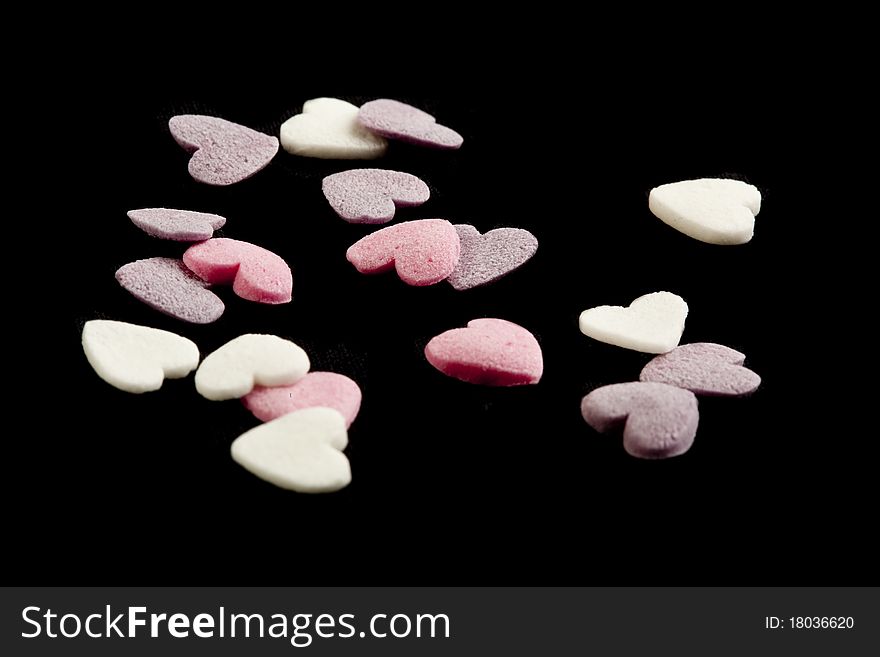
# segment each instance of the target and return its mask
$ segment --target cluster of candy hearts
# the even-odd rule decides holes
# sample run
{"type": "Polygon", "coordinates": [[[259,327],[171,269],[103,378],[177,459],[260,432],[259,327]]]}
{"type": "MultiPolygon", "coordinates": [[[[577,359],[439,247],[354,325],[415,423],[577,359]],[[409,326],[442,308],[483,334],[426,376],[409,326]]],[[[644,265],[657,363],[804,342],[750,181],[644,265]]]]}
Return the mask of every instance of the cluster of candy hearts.
{"type": "MultiPolygon", "coordinates": [[[[345,101],[332,98],[318,98],[305,102],[301,114],[293,116],[282,124],[280,132],[282,146],[289,152],[300,156],[339,159],[373,159],[383,156],[387,149],[386,138],[439,149],[458,149],[463,143],[463,137],[448,127],[438,124],[432,115],[399,101],[384,99],[370,101],[359,108],[345,101]]],[[[752,239],[755,218],[761,207],[761,194],[757,188],[742,181],[726,179],[696,179],[662,185],[651,190],[648,209],[665,223],[687,235],[704,242],[723,245],[742,244],[752,239]]],[[[176,141],[191,154],[188,171],[195,180],[214,185],[229,185],[248,178],[264,168],[277,153],[279,142],[277,138],[216,117],[199,115],[180,115],[170,118],[169,128],[176,141]]],[[[350,219],[371,223],[380,221],[366,217],[350,219]]]]}
{"type": "Polygon", "coordinates": [[[351,103],[333,98],[319,98],[306,101],[301,114],[289,118],[280,128],[281,145],[290,153],[301,156],[331,159],[374,159],[383,156],[387,149],[387,139],[398,140],[417,145],[441,149],[458,149],[463,143],[463,137],[448,127],[438,124],[432,115],[399,101],[384,99],[371,101],[359,108],[351,103]]]}
{"type": "MultiPolygon", "coordinates": [[[[407,104],[383,98],[369,102],[360,108],[344,101],[331,98],[320,98],[305,102],[302,113],[285,121],[280,130],[281,144],[288,152],[309,157],[341,159],[372,159],[382,156],[387,150],[387,138],[440,149],[458,149],[464,140],[458,133],[437,123],[433,116],[407,104]]],[[[178,115],[169,119],[169,130],[178,144],[191,154],[188,169],[191,176],[199,182],[217,186],[227,186],[249,178],[267,166],[278,152],[279,142],[277,138],[217,117],[201,115],[178,115]]]]}
{"type": "Polygon", "coordinates": [[[165,378],[183,378],[196,369],[195,386],[200,395],[214,401],[241,399],[245,407],[265,423],[243,434],[233,442],[231,450],[235,461],[261,478],[283,488],[301,492],[330,492],[344,488],[351,480],[349,461],[342,452],[347,444],[347,429],[358,414],[362,394],[357,384],[346,376],[330,372],[309,372],[310,362],[306,353],[293,342],[271,335],[246,334],[232,340],[210,354],[199,364],[199,351],[194,342],[170,332],[111,320],[91,320],[84,325],[81,344],[89,363],[101,378],[118,389],[136,394],[159,389],[165,378]]]}
{"type": "MultiPolygon", "coordinates": [[[[538,247],[538,240],[527,230],[508,227],[495,229],[483,234],[469,224],[453,225],[441,218],[406,222],[381,230],[359,241],[348,250],[347,258],[361,273],[379,273],[394,267],[402,280],[410,285],[423,286],[446,280],[457,290],[469,289],[492,282],[519,268],[534,255],[538,247]]],[[[321,185],[325,197],[339,216],[350,223],[383,224],[393,220],[396,207],[420,205],[429,199],[430,191],[427,185],[417,177],[407,173],[378,169],[354,169],[327,176],[321,185]]]]}
{"type": "MultiPolygon", "coordinates": [[[[464,141],[460,134],[437,123],[433,116],[407,104],[385,99],[370,101],[360,108],[339,99],[321,98],[306,101],[302,113],[287,120],[281,127],[281,143],[287,152],[308,157],[343,159],[373,159],[383,156],[387,148],[386,137],[433,148],[458,149],[464,141]]],[[[712,244],[733,245],[746,243],[753,237],[755,217],[761,209],[761,194],[757,188],[742,181],[727,179],[696,179],[662,185],[651,190],[648,209],[666,224],[695,239],[712,244]]],[[[169,128],[176,141],[191,154],[188,170],[194,179],[211,185],[228,185],[249,178],[267,165],[278,151],[279,139],[216,117],[197,115],[182,115],[170,118],[169,128]]],[[[380,217],[340,215],[350,221],[378,224],[388,211],[387,204],[380,217]]],[[[408,203],[404,196],[398,204],[408,203]]]]}
{"type": "MultiPolygon", "coordinates": [[[[207,357],[196,373],[196,388],[207,399],[243,398],[246,406],[266,424],[240,436],[231,447],[234,459],[260,477],[285,488],[311,492],[335,490],[350,482],[346,430],[360,407],[360,390],[352,380],[330,373],[308,373],[309,359],[296,345],[272,336],[242,335],[207,357]]],[[[664,291],[635,300],[629,308],[599,307],[582,313],[580,330],[598,340],[660,355],[645,367],[638,382],[602,387],[586,396],[581,407],[586,421],[601,431],[623,424],[625,449],[636,456],[654,458],[678,455],[690,448],[699,421],[695,394],[744,395],[758,387],[759,377],[741,366],[745,356],[720,345],[702,344],[678,346],[688,308],[681,298],[664,291]]],[[[120,284],[143,302],[185,321],[204,323],[216,320],[224,310],[223,302],[206,287],[210,284],[231,284],[236,295],[253,301],[276,304],[292,300],[292,277],[289,266],[275,254],[248,243],[212,236],[226,221],[217,215],[151,208],[128,213],[134,223],[150,235],[165,239],[202,242],[189,248],[180,260],[159,257],[130,263],[116,272],[120,284]]],[[[363,274],[395,269],[404,282],[421,287],[446,280],[458,290],[488,283],[524,264],[535,252],[538,241],[527,231],[507,227],[481,234],[472,225],[454,225],[442,219],[426,219],[393,225],[363,238],[348,249],[347,258],[363,274]]],[[[281,126],[281,144],[288,152],[309,157],[368,160],[385,154],[388,138],[441,149],[458,149],[464,139],[423,111],[385,98],[358,107],[337,99],[322,98],[306,102],[302,112],[281,126]]],[[[461,380],[488,385],[519,385],[539,382],[544,367],[540,347],[528,330],[504,320],[479,319],[435,337],[425,348],[426,359],[439,370],[461,380]]],[[[165,378],[183,377],[198,366],[198,348],[189,340],[163,331],[116,322],[90,321],[83,330],[83,346],[89,361],[101,377],[121,389],[139,392],[157,389],[165,378]]],[[[649,209],[664,222],[695,239],[716,244],[741,244],[751,239],[762,196],[755,187],[734,180],[700,179],[660,186],[650,191],[649,209]]],[[[265,168],[278,152],[279,139],[216,117],[183,114],[168,121],[174,139],[191,154],[188,171],[195,180],[212,185],[231,185],[265,168]]],[[[327,176],[322,184],[323,193],[339,216],[351,223],[380,224],[392,221],[396,207],[419,205],[430,199],[428,186],[412,174],[376,169],[356,169],[327,176]]]]}
{"type": "Polygon", "coordinates": [[[602,342],[647,353],[659,354],[644,367],[637,382],[615,384],[596,389],[584,397],[581,408],[584,420],[598,431],[605,432],[623,427],[623,447],[633,456],[644,458],[666,458],[682,454],[690,448],[696,434],[699,417],[696,395],[739,396],[750,394],[760,385],[760,376],[742,366],[746,357],[738,351],[713,343],[697,343],[678,346],[689,308],[682,298],[669,292],[658,292],[640,297],[626,307],[602,306],[583,311],[579,322],[582,333],[602,342]]]}
{"type": "MultiPolygon", "coordinates": [[[[447,279],[458,291],[487,284],[516,269],[533,256],[538,242],[530,232],[515,228],[499,228],[482,235],[475,227],[463,224],[454,227],[444,220],[422,220],[365,238],[350,248],[347,257],[361,272],[372,273],[389,270],[397,259],[402,280],[412,285],[425,286],[447,279]]],[[[437,123],[432,115],[398,101],[383,99],[368,102],[360,108],[337,98],[319,98],[305,102],[302,113],[288,119],[281,127],[281,144],[291,153],[312,157],[346,159],[370,159],[383,155],[387,147],[386,137],[424,146],[450,149],[459,148],[464,140],[458,133],[437,123]]],[[[215,117],[182,114],[169,120],[169,128],[176,141],[193,154],[188,167],[195,180],[222,186],[246,179],[267,165],[278,150],[278,139],[215,117]]],[[[393,220],[396,207],[421,205],[430,198],[430,190],[422,180],[408,173],[378,169],[354,169],[327,176],[322,183],[323,192],[337,214],[349,223],[382,224],[393,220]]]]}
{"type": "Polygon", "coordinates": [[[164,239],[189,242],[201,241],[185,250],[181,260],[161,257],[143,259],[125,265],[116,272],[116,278],[121,286],[142,302],[164,313],[187,322],[202,324],[216,321],[225,310],[224,302],[207,286],[212,285],[231,285],[234,293],[243,299],[266,304],[283,304],[292,300],[292,273],[286,262],[277,255],[261,247],[242,241],[225,238],[212,238],[213,232],[225,224],[225,218],[207,213],[160,208],[129,211],[129,216],[134,224],[150,235],[164,239]]]}
{"type": "Polygon", "coordinates": [[[346,257],[360,273],[375,274],[394,269],[401,280],[412,286],[427,286],[446,280],[457,290],[469,289],[492,282],[520,267],[534,255],[538,245],[536,238],[528,231],[516,228],[498,228],[481,235],[475,227],[466,224],[454,225],[443,219],[424,219],[400,223],[377,231],[361,239],[347,250],[346,257]]]}

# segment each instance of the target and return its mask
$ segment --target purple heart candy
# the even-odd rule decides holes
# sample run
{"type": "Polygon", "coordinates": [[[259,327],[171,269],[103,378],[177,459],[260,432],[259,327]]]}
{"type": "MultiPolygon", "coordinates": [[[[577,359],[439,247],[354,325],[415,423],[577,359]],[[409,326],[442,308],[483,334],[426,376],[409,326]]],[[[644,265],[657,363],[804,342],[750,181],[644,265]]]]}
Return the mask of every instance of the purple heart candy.
{"type": "Polygon", "coordinates": [[[615,429],[623,425],[623,443],[626,451],[636,457],[654,459],[666,458],[682,454],[690,448],[696,434],[699,417],[697,399],[692,392],[661,383],[643,382],[631,382],[611,385],[596,389],[583,398],[581,408],[583,417],[590,426],[602,433],[615,429]]]}
{"type": "Polygon", "coordinates": [[[278,151],[279,143],[277,138],[216,117],[200,115],[178,115],[169,119],[169,130],[179,145],[192,154],[188,167],[190,175],[196,180],[210,185],[225,186],[247,179],[268,165],[278,151]]]}
{"type": "Polygon", "coordinates": [[[360,109],[358,116],[360,124],[375,133],[386,138],[399,140],[418,145],[442,149],[459,149],[463,142],[463,138],[460,134],[445,126],[438,124],[432,115],[402,102],[386,99],[378,99],[364,104],[360,109]]]}
{"type": "Polygon", "coordinates": [[[190,271],[181,260],[169,258],[156,257],[136,261],[123,266],[116,273],[116,278],[121,286],[142,302],[168,315],[191,323],[202,324],[213,322],[223,314],[225,307],[221,299],[205,287],[207,284],[190,271]]]}
{"type": "Polygon", "coordinates": [[[643,369],[639,377],[641,381],[664,383],[688,390],[697,394],[721,396],[741,396],[751,393],[760,385],[761,379],[755,372],[742,366],[746,355],[722,345],[711,343],[694,343],[680,346],[665,354],[655,357],[643,369]]]}
{"type": "Polygon", "coordinates": [[[537,238],[527,230],[515,228],[501,228],[492,230],[482,235],[474,226],[464,224],[454,225],[461,241],[461,250],[460,257],[455,269],[446,280],[457,290],[465,290],[492,282],[519,268],[534,255],[538,247],[537,238]]]}
{"type": "Polygon", "coordinates": [[[214,230],[218,229],[224,225],[226,221],[224,217],[214,214],[191,211],[161,208],[148,208],[128,211],[127,215],[135,225],[146,233],[156,238],[178,241],[203,241],[212,237],[214,230]]]}
{"type": "Polygon", "coordinates": [[[323,179],[322,190],[329,203],[340,217],[351,223],[382,224],[392,220],[395,213],[395,207],[413,206],[420,205],[428,200],[430,193],[428,186],[416,176],[407,173],[378,169],[353,169],[331,175],[323,179]]]}

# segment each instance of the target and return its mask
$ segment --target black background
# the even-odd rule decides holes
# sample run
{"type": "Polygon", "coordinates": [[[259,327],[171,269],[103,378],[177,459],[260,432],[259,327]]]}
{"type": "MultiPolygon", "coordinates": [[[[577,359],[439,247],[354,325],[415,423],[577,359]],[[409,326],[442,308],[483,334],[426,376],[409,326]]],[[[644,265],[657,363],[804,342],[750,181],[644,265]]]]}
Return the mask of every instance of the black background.
{"type": "Polygon", "coordinates": [[[870,464],[837,435],[808,395],[790,317],[798,308],[792,252],[799,250],[797,201],[806,191],[795,169],[806,153],[792,112],[798,96],[792,79],[765,66],[759,79],[747,63],[714,62],[712,76],[690,68],[622,70],[570,66],[545,78],[541,68],[498,74],[491,57],[478,66],[461,61],[428,80],[381,73],[373,60],[363,75],[212,75],[148,67],[117,77],[108,53],[104,69],[92,70],[79,98],[71,152],[61,151],[67,194],[48,184],[41,191],[42,203],[75,208],[77,227],[55,242],[73,258],[71,275],[52,279],[71,311],[55,324],[62,353],[71,361],[64,380],[65,415],[40,411],[52,427],[40,439],[17,442],[11,476],[24,503],[11,509],[14,559],[29,576],[81,581],[84,574],[109,583],[133,577],[153,583],[509,583],[737,583],[851,580],[869,563],[870,464]],[[363,407],[349,433],[353,483],[340,493],[307,497],[276,489],[239,468],[228,455],[230,442],[258,422],[237,402],[209,402],[196,394],[191,378],[166,382],[160,392],[137,396],[117,391],[94,375],[78,346],[82,324],[98,317],[170,329],[195,341],[204,356],[242,332],[267,332],[292,339],[308,351],[314,370],[332,370],[353,377],[364,391],[363,407]],[[597,304],[621,304],[658,289],[679,293],[691,307],[682,342],[714,341],[742,350],[764,383],[750,399],[700,399],[700,426],[693,449],[682,457],[654,463],[628,457],[618,436],[597,435],[580,418],[580,398],[599,385],[636,379],[648,356],[591,341],[577,330],[578,313],[597,304]],[[540,239],[538,254],[518,272],[485,288],[457,293],[447,284],[411,289],[393,275],[362,276],[344,258],[346,248],[372,229],[347,224],[334,215],[320,192],[321,177],[354,166],[376,166],[416,173],[429,184],[433,196],[423,207],[398,210],[395,221],[439,217],[485,230],[501,226],[527,227],[540,239]],[[167,119],[178,113],[210,113],[272,134],[311,97],[336,96],[358,104],[377,97],[394,97],[426,109],[465,136],[461,151],[439,152],[393,143],[385,159],[363,163],[299,158],[282,152],[253,179],[223,189],[204,186],[188,177],[186,155],[167,133],[167,119]],[[124,263],[150,256],[179,256],[186,246],[147,237],[126,219],[128,209],[159,206],[215,212],[229,219],[219,235],[253,242],[282,255],[294,271],[294,302],[277,307],[248,303],[220,287],[227,311],[214,325],[194,326],[175,321],[139,303],[119,287],[112,274],[124,263]],[[546,374],[538,386],[512,389],[481,388],[444,377],[426,363],[421,350],[432,336],[478,317],[501,317],[534,332],[543,349],[546,374]],[[752,243],[734,248],[701,244],[660,223],[647,209],[647,191],[668,181],[715,176],[738,177],[760,187],[764,199],[752,243]],[[749,82],[731,90],[730,78],[749,82]]]}

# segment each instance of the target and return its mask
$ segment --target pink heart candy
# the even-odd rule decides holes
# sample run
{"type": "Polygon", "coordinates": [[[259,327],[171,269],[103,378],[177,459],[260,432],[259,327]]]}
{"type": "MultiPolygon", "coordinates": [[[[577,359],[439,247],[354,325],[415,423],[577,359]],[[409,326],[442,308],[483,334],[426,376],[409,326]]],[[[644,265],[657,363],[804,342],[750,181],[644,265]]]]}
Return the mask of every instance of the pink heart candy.
{"type": "Polygon", "coordinates": [[[350,223],[380,224],[389,222],[394,216],[396,206],[404,207],[420,205],[428,200],[430,193],[428,186],[417,177],[407,173],[378,169],[354,169],[331,175],[323,179],[322,190],[329,203],[339,216],[350,223]]]}
{"type": "Polygon", "coordinates": [[[384,272],[395,267],[400,279],[412,286],[427,286],[446,279],[456,267],[460,253],[460,237],[450,222],[440,219],[426,219],[402,223],[379,230],[361,239],[348,249],[346,257],[359,272],[371,274],[384,272]]]}
{"type": "Polygon", "coordinates": [[[180,241],[201,241],[212,238],[214,230],[221,228],[227,222],[224,217],[208,213],[161,208],[149,208],[128,211],[127,215],[135,225],[146,233],[156,238],[180,241]]]}
{"type": "Polygon", "coordinates": [[[699,417],[696,397],[691,392],[661,383],[630,382],[605,386],[594,390],[583,398],[581,409],[584,418],[590,426],[602,433],[613,430],[623,425],[623,443],[626,451],[635,457],[655,459],[666,458],[682,454],[690,448],[696,434],[699,417]]]}
{"type": "Polygon", "coordinates": [[[688,390],[699,395],[732,396],[742,396],[752,392],[760,385],[761,377],[751,370],[742,366],[746,355],[722,345],[711,343],[694,343],[680,346],[667,353],[653,358],[641,371],[640,380],[664,383],[688,390]]]}
{"type": "Polygon", "coordinates": [[[247,179],[263,169],[277,153],[279,146],[278,139],[238,124],[215,117],[200,115],[177,115],[168,120],[170,132],[179,145],[192,154],[188,167],[190,175],[197,181],[212,185],[225,186],[247,179]]]}
{"type": "Polygon", "coordinates": [[[425,348],[425,355],[430,364],[448,376],[472,383],[493,386],[511,386],[537,383],[543,374],[543,361],[541,348],[534,336],[527,329],[506,320],[487,318],[469,321],[467,328],[452,329],[433,338],[425,348]]]}
{"type": "Polygon", "coordinates": [[[338,411],[345,419],[347,428],[355,420],[360,407],[362,394],[358,384],[346,376],[329,372],[311,372],[292,385],[275,387],[264,387],[258,386],[242,398],[244,405],[260,420],[268,422],[288,413],[307,408],[318,407],[328,407],[338,411]]]}
{"type": "Polygon", "coordinates": [[[232,284],[233,291],[239,296],[248,300],[269,304],[288,303],[292,297],[292,273],[286,262],[277,255],[263,248],[246,242],[225,238],[214,238],[190,247],[183,255],[183,260],[187,267],[204,280],[213,284],[232,284]]]}
{"type": "Polygon", "coordinates": [[[460,134],[445,126],[438,124],[432,115],[402,102],[386,99],[379,99],[363,104],[358,114],[358,122],[369,130],[381,136],[424,146],[442,149],[457,149],[463,144],[463,138],[460,134]]]}

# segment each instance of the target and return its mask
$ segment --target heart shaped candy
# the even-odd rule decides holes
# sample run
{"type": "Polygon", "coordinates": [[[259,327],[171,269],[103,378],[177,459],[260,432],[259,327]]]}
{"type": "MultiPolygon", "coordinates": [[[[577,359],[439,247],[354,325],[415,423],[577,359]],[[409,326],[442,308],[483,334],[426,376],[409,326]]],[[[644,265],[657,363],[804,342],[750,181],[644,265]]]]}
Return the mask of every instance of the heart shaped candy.
{"type": "Polygon", "coordinates": [[[292,385],[273,387],[256,387],[242,398],[243,405],[259,419],[265,422],[270,421],[289,413],[306,408],[319,407],[328,407],[337,410],[345,419],[346,427],[350,426],[358,414],[362,397],[361,390],[355,382],[346,376],[329,372],[311,372],[292,385]]]}
{"type": "Polygon", "coordinates": [[[665,354],[655,357],[641,371],[640,380],[664,383],[688,390],[699,395],[739,396],[751,393],[760,385],[761,379],[756,373],[742,366],[746,355],[722,345],[711,343],[695,343],[680,346],[665,354]]]}
{"type": "Polygon", "coordinates": [[[581,408],[584,419],[596,430],[603,433],[623,426],[623,443],[626,451],[635,457],[658,459],[681,455],[690,448],[696,434],[699,417],[697,401],[694,393],[661,383],[630,382],[611,385],[596,389],[584,397],[581,408]]]}
{"type": "Polygon", "coordinates": [[[741,181],[728,179],[697,179],[662,185],[651,190],[649,197],[649,210],[666,224],[695,239],[712,244],[733,245],[746,243],[753,237],[755,217],[760,210],[761,194],[757,188],[741,181]]]}
{"type": "Polygon", "coordinates": [[[387,141],[366,129],[358,122],[358,107],[347,102],[333,98],[318,98],[307,101],[303,106],[302,113],[294,116],[283,123],[280,130],[281,145],[287,152],[302,156],[329,159],[373,159],[381,156],[387,151],[387,141]]]}
{"type": "Polygon", "coordinates": [[[348,249],[346,257],[359,272],[371,274],[383,272],[395,267],[400,279],[412,286],[427,286],[445,279],[452,273],[458,261],[460,253],[460,240],[454,227],[448,221],[440,219],[426,219],[402,223],[379,230],[361,239],[348,249]]]}
{"type": "Polygon", "coordinates": [[[354,169],[331,175],[323,179],[322,190],[329,203],[340,217],[351,223],[382,224],[393,220],[396,205],[402,207],[420,205],[428,200],[430,193],[428,186],[417,177],[407,173],[378,169],[354,169]]]}
{"type": "Polygon", "coordinates": [[[378,99],[364,104],[360,109],[358,117],[359,123],[374,133],[387,138],[399,140],[418,145],[442,149],[459,149],[463,142],[463,137],[452,129],[437,123],[432,115],[402,102],[386,99],[378,99]]]}
{"type": "Polygon", "coordinates": [[[292,298],[292,273],[286,262],[275,254],[263,248],[246,242],[225,238],[214,238],[190,247],[183,255],[183,261],[190,270],[207,282],[214,284],[232,284],[233,291],[242,298],[262,303],[271,304],[288,303],[292,298]]]}
{"type": "Polygon", "coordinates": [[[135,225],[149,235],[162,239],[181,241],[201,241],[213,237],[213,232],[223,226],[227,220],[223,217],[214,214],[190,211],[160,208],[130,210],[127,215],[135,225]]]}
{"type": "Polygon", "coordinates": [[[196,373],[195,384],[198,392],[205,398],[216,401],[239,398],[251,392],[255,385],[270,386],[289,385],[303,378],[310,368],[309,358],[299,346],[292,342],[273,335],[245,334],[228,342],[205,358],[196,373]]]}
{"type": "Polygon", "coordinates": [[[538,247],[538,240],[527,230],[515,228],[498,228],[481,235],[474,226],[464,224],[454,225],[461,241],[461,254],[455,269],[446,280],[457,290],[463,290],[487,284],[500,278],[520,267],[534,255],[538,247]]]}
{"type": "Polygon", "coordinates": [[[221,299],[205,287],[206,283],[190,271],[181,260],[156,257],[136,261],[123,266],[116,272],[115,276],[120,285],[138,299],[159,311],[181,320],[198,324],[205,324],[215,321],[223,314],[225,307],[221,299]]]}
{"type": "Polygon", "coordinates": [[[197,367],[199,360],[199,350],[193,342],[173,333],[148,327],[110,320],[91,320],[85,324],[82,334],[82,346],[88,361],[100,378],[118,389],[133,393],[140,393],[160,389],[165,378],[175,379],[184,377],[197,367]]]}
{"type": "Polygon", "coordinates": [[[537,383],[542,376],[543,364],[541,348],[534,336],[526,329],[514,323],[499,319],[485,318],[469,321],[467,328],[449,330],[433,338],[425,348],[425,355],[430,364],[448,376],[472,383],[493,386],[511,386],[537,383]]]}
{"type": "Polygon", "coordinates": [[[188,167],[190,175],[197,181],[216,186],[225,186],[239,182],[252,176],[267,166],[278,151],[278,139],[243,126],[216,117],[200,115],[177,115],[168,120],[170,132],[179,145],[192,154],[188,167]]]}
{"type": "Polygon", "coordinates": [[[688,311],[688,306],[680,296],[667,292],[656,292],[639,297],[632,302],[629,307],[611,306],[601,306],[583,311],[579,319],[580,330],[586,335],[602,342],[646,353],[665,353],[675,348],[679,343],[688,311]]]}
{"type": "Polygon", "coordinates": [[[310,408],[293,412],[250,430],[240,436],[232,443],[231,453],[234,460],[256,476],[281,488],[306,493],[319,493],[339,490],[351,482],[350,462],[342,452],[348,442],[344,418],[336,411],[329,408],[310,408]]]}

